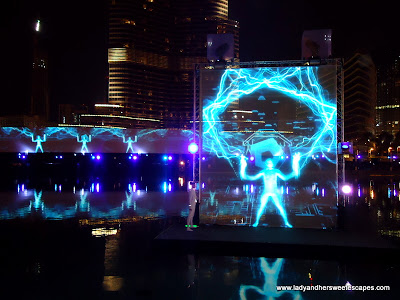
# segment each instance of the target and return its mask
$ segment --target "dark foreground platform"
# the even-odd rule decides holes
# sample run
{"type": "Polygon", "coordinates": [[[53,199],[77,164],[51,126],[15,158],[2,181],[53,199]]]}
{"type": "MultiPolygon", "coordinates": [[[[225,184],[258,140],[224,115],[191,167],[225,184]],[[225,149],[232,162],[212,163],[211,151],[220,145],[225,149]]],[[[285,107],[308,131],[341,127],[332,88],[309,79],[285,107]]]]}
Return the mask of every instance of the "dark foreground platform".
{"type": "Polygon", "coordinates": [[[263,256],[328,258],[364,258],[368,256],[374,256],[380,259],[400,257],[400,245],[398,241],[386,239],[373,234],[348,232],[329,230],[307,229],[274,228],[262,227],[249,227],[206,225],[202,225],[191,232],[186,231],[185,224],[174,224],[156,236],[155,242],[163,247],[171,248],[175,251],[181,250],[220,255],[263,256]]]}

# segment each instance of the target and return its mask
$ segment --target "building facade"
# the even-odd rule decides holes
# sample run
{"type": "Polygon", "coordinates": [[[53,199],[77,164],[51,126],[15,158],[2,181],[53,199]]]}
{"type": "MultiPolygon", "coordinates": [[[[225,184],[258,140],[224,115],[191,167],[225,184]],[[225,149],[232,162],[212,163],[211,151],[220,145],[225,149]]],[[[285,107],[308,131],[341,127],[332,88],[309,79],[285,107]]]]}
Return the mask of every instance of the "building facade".
{"type": "Polygon", "coordinates": [[[379,66],[377,72],[377,95],[376,118],[376,125],[377,135],[385,131],[393,135],[400,130],[400,55],[390,63],[379,66]]]}
{"type": "Polygon", "coordinates": [[[370,55],[365,53],[357,52],[344,63],[344,133],[345,141],[351,141],[357,144],[358,140],[368,133],[375,134],[375,109],[377,98],[377,84],[376,67],[370,55]]]}
{"type": "Polygon", "coordinates": [[[195,64],[207,62],[207,34],[230,33],[234,35],[235,51],[235,60],[239,60],[239,23],[228,18],[228,0],[198,0],[194,1],[176,0],[110,0],[109,9],[109,42],[108,57],[109,73],[108,104],[113,105],[112,109],[117,112],[110,118],[101,113],[90,116],[92,123],[95,117],[101,124],[106,124],[110,121],[131,127],[144,128],[191,128],[190,122],[193,118],[193,77],[195,64]]]}

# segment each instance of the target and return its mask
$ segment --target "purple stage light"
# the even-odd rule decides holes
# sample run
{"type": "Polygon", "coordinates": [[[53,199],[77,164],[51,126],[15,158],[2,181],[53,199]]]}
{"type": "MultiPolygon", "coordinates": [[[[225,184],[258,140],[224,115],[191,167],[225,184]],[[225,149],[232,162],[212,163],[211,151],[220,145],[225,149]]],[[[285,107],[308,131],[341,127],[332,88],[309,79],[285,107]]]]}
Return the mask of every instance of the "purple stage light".
{"type": "Polygon", "coordinates": [[[138,156],[136,155],[134,155],[133,158],[135,160],[137,160],[138,156]]]}
{"type": "Polygon", "coordinates": [[[101,159],[101,156],[100,155],[96,155],[96,159],[99,160],[101,159]]]}
{"type": "Polygon", "coordinates": [[[393,156],[393,159],[397,159],[397,156],[393,156]]]}
{"type": "Polygon", "coordinates": [[[251,157],[250,155],[250,161],[254,161],[255,159],[256,158],[252,155],[251,157]]]}
{"type": "Polygon", "coordinates": [[[172,156],[168,156],[168,160],[171,161],[172,160],[172,156]]]}
{"type": "Polygon", "coordinates": [[[202,157],[203,162],[206,158],[204,157],[202,157]]]}
{"type": "Polygon", "coordinates": [[[360,159],[361,157],[361,155],[357,155],[357,158],[360,159]]]}
{"type": "Polygon", "coordinates": [[[192,142],[190,145],[189,143],[188,150],[191,154],[193,154],[197,153],[198,149],[198,145],[196,143],[192,142]]]}

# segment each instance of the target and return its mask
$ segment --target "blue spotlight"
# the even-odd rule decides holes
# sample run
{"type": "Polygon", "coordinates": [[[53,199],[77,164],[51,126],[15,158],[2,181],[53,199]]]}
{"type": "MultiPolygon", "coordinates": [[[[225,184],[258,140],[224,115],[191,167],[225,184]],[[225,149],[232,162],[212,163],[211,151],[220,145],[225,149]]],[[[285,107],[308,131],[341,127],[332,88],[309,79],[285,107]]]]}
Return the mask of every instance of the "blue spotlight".
{"type": "Polygon", "coordinates": [[[96,155],[96,159],[99,160],[101,159],[101,156],[100,155],[96,155]]]}
{"type": "Polygon", "coordinates": [[[164,154],[163,159],[165,162],[168,158],[168,156],[166,155],[165,156],[164,154]]]}

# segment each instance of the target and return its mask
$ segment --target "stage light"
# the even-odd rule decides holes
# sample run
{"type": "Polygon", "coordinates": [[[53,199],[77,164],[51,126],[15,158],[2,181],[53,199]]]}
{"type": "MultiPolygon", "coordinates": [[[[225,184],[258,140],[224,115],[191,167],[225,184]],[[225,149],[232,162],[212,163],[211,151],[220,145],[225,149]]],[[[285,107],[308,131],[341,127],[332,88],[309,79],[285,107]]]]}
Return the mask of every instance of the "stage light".
{"type": "Polygon", "coordinates": [[[252,155],[251,157],[250,155],[250,161],[254,161],[255,159],[256,158],[252,155]]]}
{"type": "Polygon", "coordinates": [[[168,160],[171,161],[172,160],[172,156],[168,156],[168,160]]]}
{"type": "Polygon", "coordinates": [[[204,157],[202,157],[202,159],[204,162],[206,158],[204,157]]]}
{"type": "Polygon", "coordinates": [[[192,154],[193,154],[197,153],[198,149],[198,145],[197,144],[193,142],[194,143],[191,143],[188,147],[188,151],[192,154]]]}
{"type": "Polygon", "coordinates": [[[59,158],[62,159],[63,157],[64,156],[60,155],[59,158]]]}
{"type": "Polygon", "coordinates": [[[136,156],[135,154],[133,157],[134,160],[137,160],[138,158],[137,154],[136,156]]]}
{"type": "Polygon", "coordinates": [[[91,158],[93,161],[95,158],[95,156],[92,155],[91,158]]]}
{"type": "Polygon", "coordinates": [[[97,160],[100,160],[101,158],[100,154],[99,156],[98,154],[96,157],[97,160]]]}
{"type": "Polygon", "coordinates": [[[357,158],[360,159],[361,157],[361,155],[357,155],[357,158]]]}
{"type": "Polygon", "coordinates": [[[168,158],[168,156],[164,155],[163,158],[163,159],[165,162],[168,158]]]}
{"type": "Polygon", "coordinates": [[[346,184],[347,185],[343,185],[342,188],[342,192],[345,194],[349,194],[353,191],[352,190],[351,186],[346,184]]]}
{"type": "Polygon", "coordinates": [[[184,166],[183,165],[185,164],[184,161],[180,161],[180,165],[184,166]]]}

